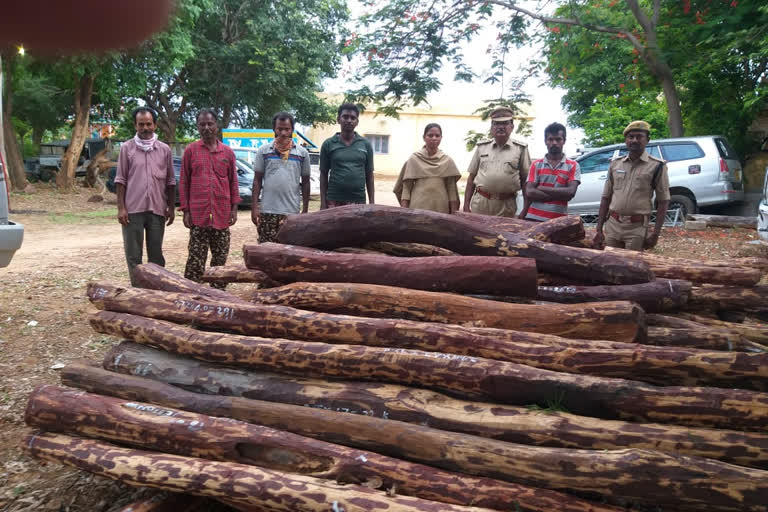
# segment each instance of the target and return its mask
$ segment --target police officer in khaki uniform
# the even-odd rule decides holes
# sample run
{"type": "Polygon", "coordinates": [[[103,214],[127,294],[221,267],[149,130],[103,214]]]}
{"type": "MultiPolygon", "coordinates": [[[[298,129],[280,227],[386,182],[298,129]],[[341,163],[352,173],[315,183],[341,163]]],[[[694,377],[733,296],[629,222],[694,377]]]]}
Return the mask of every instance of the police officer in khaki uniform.
{"type": "Polygon", "coordinates": [[[495,216],[514,217],[516,213],[516,198],[526,181],[531,162],[526,143],[509,139],[514,127],[513,120],[513,113],[509,108],[500,107],[493,110],[490,115],[492,123],[491,129],[494,139],[482,141],[478,144],[468,169],[469,175],[465,191],[464,211],[495,216]]]}
{"type": "Polygon", "coordinates": [[[655,247],[664,221],[670,198],[667,168],[663,160],[651,156],[644,150],[649,142],[650,126],[646,121],[633,121],[625,128],[624,133],[628,154],[611,162],[601,201],[594,244],[595,248],[603,248],[605,245],[639,251],[655,247]],[[655,191],[658,212],[652,234],[647,234],[650,216],[653,206],[653,197],[655,191]]]}

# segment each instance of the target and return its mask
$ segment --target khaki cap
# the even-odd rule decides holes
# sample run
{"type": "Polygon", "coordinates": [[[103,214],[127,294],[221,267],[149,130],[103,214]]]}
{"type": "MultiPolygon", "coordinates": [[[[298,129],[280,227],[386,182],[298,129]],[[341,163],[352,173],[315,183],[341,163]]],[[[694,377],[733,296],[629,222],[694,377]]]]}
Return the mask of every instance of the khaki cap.
{"type": "Polygon", "coordinates": [[[514,120],[514,113],[510,108],[506,107],[497,107],[490,113],[490,118],[496,121],[503,121],[514,120]]]}
{"type": "Polygon", "coordinates": [[[650,133],[651,129],[650,125],[646,122],[641,120],[636,120],[638,121],[633,121],[627,125],[622,134],[625,136],[631,131],[636,130],[641,130],[650,133]]]}

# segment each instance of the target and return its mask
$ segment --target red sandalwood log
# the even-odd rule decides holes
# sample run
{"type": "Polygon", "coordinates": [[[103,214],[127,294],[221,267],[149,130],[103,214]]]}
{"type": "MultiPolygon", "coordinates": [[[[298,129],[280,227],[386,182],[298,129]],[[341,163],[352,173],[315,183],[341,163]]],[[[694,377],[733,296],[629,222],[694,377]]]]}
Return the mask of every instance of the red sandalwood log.
{"type": "Polygon", "coordinates": [[[576,285],[554,286],[538,286],[538,299],[545,301],[564,303],[580,303],[598,301],[628,300],[636,302],[648,312],[676,311],[682,308],[687,304],[691,291],[691,283],[685,281],[661,279],[657,279],[647,283],[613,286],[580,286],[576,285]]]}
{"type": "Polygon", "coordinates": [[[374,205],[352,205],[300,215],[289,216],[278,233],[278,242],[310,247],[331,248],[357,245],[369,242],[418,242],[443,247],[460,254],[494,256],[515,256],[535,259],[539,271],[562,275],[581,275],[586,282],[621,284],[649,282],[654,276],[645,263],[616,257],[612,254],[568,247],[529,239],[524,234],[500,233],[496,230],[482,227],[458,216],[420,210],[374,205]]]}
{"type": "MultiPolygon", "coordinates": [[[[207,268],[203,276],[203,281],[211,283],[256,283],[262,288],[268,288],[282,285],[275,281],[262,271],[248,268],[244,265],[228,265],[226,266],[215,266],[207,268]]],[[[165,290],[168,291],[182,291],[179,289],[165,290]]]]}
{"type": "Polygon", "coordinates": [[[172,272],[154,263],[148,263],[135,266],[133,273],[134,279],[138,281],[138,287],[155,290],[170,291],[195,294],[206,297],[237,302],[243,302],[243,300],[228,292],[197,283],[172,272]]]}

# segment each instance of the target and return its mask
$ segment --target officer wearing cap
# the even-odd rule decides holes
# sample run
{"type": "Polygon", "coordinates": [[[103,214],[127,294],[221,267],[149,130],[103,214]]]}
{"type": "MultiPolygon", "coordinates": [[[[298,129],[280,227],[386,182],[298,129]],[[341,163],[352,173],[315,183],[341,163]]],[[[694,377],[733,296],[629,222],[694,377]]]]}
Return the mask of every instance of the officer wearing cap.
{"type": "Polygon", "coordinates": [[[531,164],[527,144],[509,139],[514,127],[513,120],[514,113],[508,107],[498,107],[491,112],[491,129],[494,139],[479,142],[468,169],[469,175],[465,191],[464,211],[488,215],[507,217],[514,217],[516,212],[516,198],[527,178],[527,174],[531,164]]]}
{"type": "Polygon", "coordinates": [[[646,121],[633,121],[625,128],[624,133],[628,154],[611,162],[601,201],[594,244],[595,248],[603,248],[605,245],[639,251],[655,247],[663,224],[670,198],[667,168],[663,160],[651,156],[644,150],[649,142],[650,126],[646,121]],[[654,192],[656,197],[657,207],[656,221],[652,233],[648,235],[649,220],[653,205],[654,192]]]}

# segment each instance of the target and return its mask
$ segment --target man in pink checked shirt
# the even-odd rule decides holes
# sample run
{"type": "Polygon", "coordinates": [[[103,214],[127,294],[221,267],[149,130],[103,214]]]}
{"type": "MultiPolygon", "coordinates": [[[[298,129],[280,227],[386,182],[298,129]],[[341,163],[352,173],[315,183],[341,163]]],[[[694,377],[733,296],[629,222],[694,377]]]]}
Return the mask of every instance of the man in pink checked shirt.
{"type": "MultiPolygon", "coordinates": [[[[217,115],[209,109],[202,109],[197,116],[197,126],[201,139],[189,145],[183,154],[180,178],[180,208],[183,212],[183,223],[190,231],[187,262],[184,276],[199,283],[202,279],[209,249],[211,253],[211,266],[220,266],[226,264],[230,246],[230,233],[229,226],[234,225],[237,219],[237,205],[241,200],[239,196],[235,155],[232,149],[220,142],[217,137],[218,132],[217,115]]],[[[211,286],[223,289],[225,284],[211,286]]]]}

